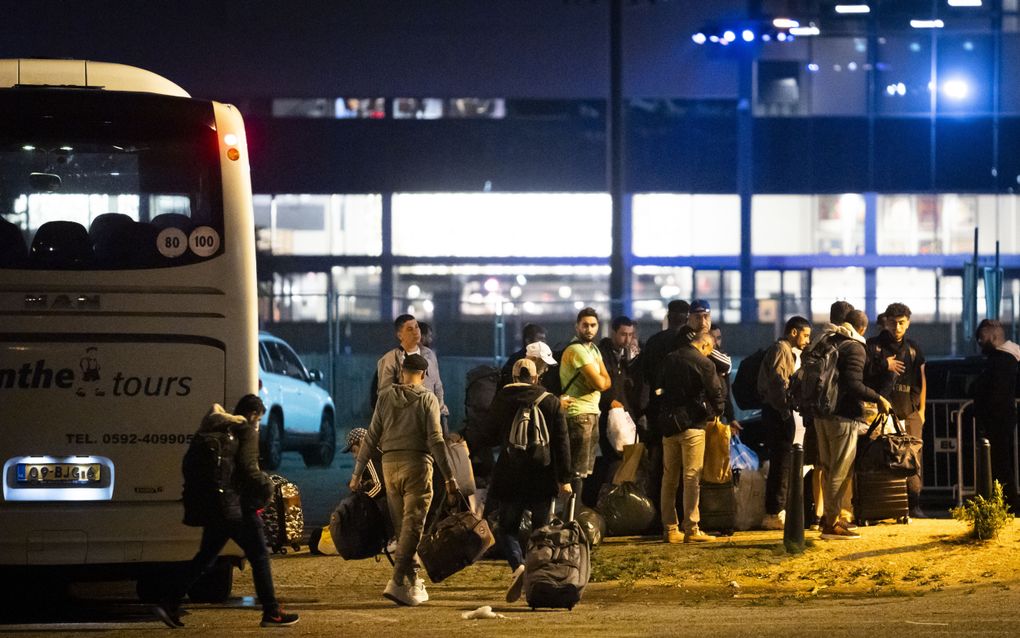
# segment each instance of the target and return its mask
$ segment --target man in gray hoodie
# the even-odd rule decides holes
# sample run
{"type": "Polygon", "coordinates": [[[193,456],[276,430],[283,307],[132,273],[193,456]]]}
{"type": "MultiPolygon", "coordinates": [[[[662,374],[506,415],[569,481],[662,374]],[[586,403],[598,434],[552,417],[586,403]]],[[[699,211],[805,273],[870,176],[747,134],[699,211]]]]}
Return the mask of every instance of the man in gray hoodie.
{"type": "Polygon", "coordinates": [[[400,605],[415,606],[429,600],[423,580],[417,576],[419,568],[416,551],[422,537],[426,514],[432,499],[433,462],[437,465],[446,482],[446,492],[453,501],[459,494],[458,484],[453,477],[440,423],[440,404],[436,396],[423,385],[429,365],[421,354],[407,354],[401,361],[400,383],[391,384],[380,392],[371,423],[360,450],[349,486],[353,492],[360,489],[362,475],[374,448],[380,448],[388,506],[398,541],[394,559],[393,574],[384,591],[384,596],[400,605]]]}

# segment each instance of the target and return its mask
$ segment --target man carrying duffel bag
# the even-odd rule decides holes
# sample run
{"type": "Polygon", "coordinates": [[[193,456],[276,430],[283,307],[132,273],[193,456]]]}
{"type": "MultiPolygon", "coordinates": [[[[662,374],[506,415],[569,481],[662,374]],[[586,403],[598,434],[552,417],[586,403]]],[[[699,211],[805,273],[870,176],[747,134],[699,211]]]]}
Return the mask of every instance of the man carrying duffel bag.
{"type": "Polygon", "coordinates": [[[418,577],[419,565],[416,552],[424,527],[426,513],[432,498],[432,468],[435,463],[446,480],[447,497],[455,503],[460,497],[457,481],[453,480],[440,420],[440,406],[436,396],[422,385],[428,365],[424,357],[415,353],[405,356],[401,366],[401,382],[387,387],[379,396],[368,432],[361,447],[349,486],[353,492],[361,489],[361,478],[373,450],[377,447],[382,451],[382,462],[387,502],[398,541],[394,558],[393,574],[382,595],[400,605],[415,606],[429,600],[423,580],[418,577]]]}
{"type": "Polygon", "coordinates": [[[566,421],[558,397],[544,390],[534,362],[526,358],[515,362],[512,371],[513,382],[503,387],[497,394],[490,409],[490,419],[500,433],[501,450],[494,469],[488,496],[499,503],[497,541],[513,572],[511,584],[506,594],[506,602],[514,602],[521,597],[524,569],[524,556],[517,534],[525,509],[532,511],[533,530],[547,524],[551,504],[558,493],[571,494],[570,449],[566,421]]]}

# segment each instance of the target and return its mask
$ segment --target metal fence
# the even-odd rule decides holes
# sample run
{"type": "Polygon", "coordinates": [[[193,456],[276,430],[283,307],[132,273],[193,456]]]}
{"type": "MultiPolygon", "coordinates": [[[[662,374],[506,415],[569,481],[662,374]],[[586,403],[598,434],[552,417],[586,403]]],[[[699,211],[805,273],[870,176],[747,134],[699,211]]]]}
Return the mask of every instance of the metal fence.
{"type": "MultiPolygon", "coordinates": [[[[925,429],[930,433],[925,437],[923,447],[923,484],[926,492],[942,493],[953,499],[957,504],[961,504],[964,497],[974,495],[976,490],[978,438],[973,401],[964,399],[927,400],[925,429]]],[[[1012,437],[1014,452],[1014,479],[1020,478],[1020,468],[1018,464],[1017,445],[1018,441],[1017,428],[1014,423],[1012,437]]]]}

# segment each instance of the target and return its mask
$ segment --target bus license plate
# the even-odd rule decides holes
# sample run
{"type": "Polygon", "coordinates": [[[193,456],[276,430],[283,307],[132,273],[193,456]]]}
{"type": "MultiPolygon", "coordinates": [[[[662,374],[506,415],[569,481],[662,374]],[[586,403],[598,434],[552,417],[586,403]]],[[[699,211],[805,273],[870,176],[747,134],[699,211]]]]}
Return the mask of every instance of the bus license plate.
{"type": "Polygon", "coordinates": [[[25,484],[56,484],[87,485],[99,483],[101,479],[101,465],[97,463],[78,464],[62,463],[28,464],[20,462],[16,469],[16,476],[17,482],[25,484]]]}

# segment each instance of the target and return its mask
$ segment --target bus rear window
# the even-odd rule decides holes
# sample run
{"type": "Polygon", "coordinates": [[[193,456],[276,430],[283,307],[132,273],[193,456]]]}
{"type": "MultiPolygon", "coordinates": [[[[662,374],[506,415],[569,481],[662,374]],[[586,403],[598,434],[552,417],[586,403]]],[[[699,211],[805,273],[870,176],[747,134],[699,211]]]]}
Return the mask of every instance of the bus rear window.
{"type": "Polygon", "coordinates": [[[0,267],[40,270],[119,270],[169,267],[199,262],[223,253],[223,207],[218,143],[211,103],[156,95],[65,89],[15,89],[0,90],[0,267]]]}

